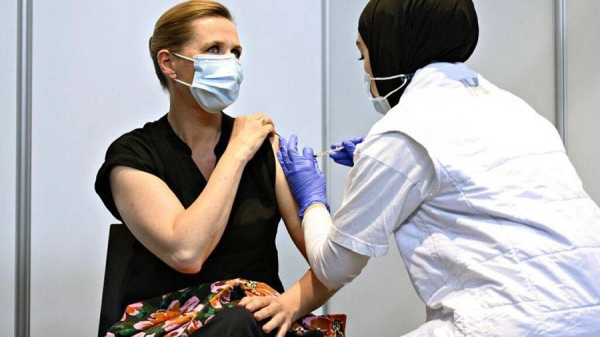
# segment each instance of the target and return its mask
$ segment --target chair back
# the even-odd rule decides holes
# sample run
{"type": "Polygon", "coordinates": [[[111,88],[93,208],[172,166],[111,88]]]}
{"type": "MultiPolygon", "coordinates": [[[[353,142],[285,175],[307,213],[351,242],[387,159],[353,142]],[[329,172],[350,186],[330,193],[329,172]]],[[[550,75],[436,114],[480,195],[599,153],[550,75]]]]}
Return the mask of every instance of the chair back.
{"type": "Polygon", "coordinates": [[[125,289],[131,277],[131,263],[133,256],[133,246],[136,240],[127,227],[122,224],[112,224],[110,227],[105,270],[102,297],[101,309],[98,336],[103,337],[111,326],[120,320],[123,314],[124,306],[122,302],[125,289]]]}

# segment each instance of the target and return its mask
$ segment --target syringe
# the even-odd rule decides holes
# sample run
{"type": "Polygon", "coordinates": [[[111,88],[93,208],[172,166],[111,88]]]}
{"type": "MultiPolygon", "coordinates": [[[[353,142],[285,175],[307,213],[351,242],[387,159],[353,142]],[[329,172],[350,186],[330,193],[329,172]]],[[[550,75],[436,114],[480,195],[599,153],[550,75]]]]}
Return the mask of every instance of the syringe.
{"type": "Polygon", "coordinates": [[[328,154],[332,152],[336,152],[344,149],[344,147],[342,146],[338,147],[336,147],[336,148],[325,151],[318,153],[314,154],[314,156],[315,158],[328,155],[328,154]]]}

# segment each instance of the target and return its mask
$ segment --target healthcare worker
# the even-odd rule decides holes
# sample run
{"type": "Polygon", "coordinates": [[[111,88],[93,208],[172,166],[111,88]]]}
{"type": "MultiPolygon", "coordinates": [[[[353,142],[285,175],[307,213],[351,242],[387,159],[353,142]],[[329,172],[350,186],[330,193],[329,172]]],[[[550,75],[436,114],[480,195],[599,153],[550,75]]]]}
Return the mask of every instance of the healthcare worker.
{"type": "Polygon", "coordinates": [[[389,236],[393,235],[414,286],[427,308],[427,322],[407,336],[600,336],[600,210],[583,189],[581,181],[566,154],[556,129],[521,99],[497,87],[463,64],[474,51],[478,38],[477,17],[472,0],[370,0],[360,18],[357,44],[363,58],[370,98],[378,111],[384,114],[364,139],[346,141],[344,150],[332,156],[336,161],[347,160],[353,166],[348,175],[343,203],[331,220],[325,196],[325,180],[317,165],[311,147],[298,152],[296,135],[281,141],[282,148],[278,156],[300,209],[310,263],[319,278],[330,288],[340,288],[357,276],[370,258],[387,254],[389,236]]]}

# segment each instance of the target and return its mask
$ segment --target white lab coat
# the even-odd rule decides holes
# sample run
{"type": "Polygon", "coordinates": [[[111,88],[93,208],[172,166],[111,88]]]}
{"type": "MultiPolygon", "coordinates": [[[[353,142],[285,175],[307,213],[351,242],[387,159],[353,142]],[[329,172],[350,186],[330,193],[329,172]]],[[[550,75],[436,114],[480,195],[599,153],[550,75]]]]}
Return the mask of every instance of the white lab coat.
{"type": "MultiPolygon", "coordinates": [[[[555,128],[521,99],[496,87],[462,64],[436,63],[418,71],[397,105],[372,127],[364,144],[369,147],[369,138],[392,132],[400,132],[424,147],[432,161],[435,172],[434,184],[414,212],[401,218],[394,211],[369,214],[369,209],[351,210],[342,205],[329,237],[333,241],[362,255],[377,256],[385,253],[385,237],[374,240],[369,234],[376,231],[393,234],[418,295],[427,304],[429,322],[412,335],[438,334],[432,326],[438,326],[439,335],[480,336],[600,336],[600,210],[584,191],[580,180],[568,158],[555,128]],[[377,229],[365,232],[365,227],[377,229]]],[[[350,176],[362,169],[358,164],[350,171],[350,176]]]]}

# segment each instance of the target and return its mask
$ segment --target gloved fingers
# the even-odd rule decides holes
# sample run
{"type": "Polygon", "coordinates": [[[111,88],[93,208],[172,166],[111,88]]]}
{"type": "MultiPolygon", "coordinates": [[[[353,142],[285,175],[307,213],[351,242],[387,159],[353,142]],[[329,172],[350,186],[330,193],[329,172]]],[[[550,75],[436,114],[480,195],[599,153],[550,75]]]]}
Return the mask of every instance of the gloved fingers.
{"type": "Polygon", "coordinates": [[[342,146],[346,147],[348,144],[352,144],[354,146],[363,142],[365,137],[361,136],[360,137],[356,137],[344,140],[338,143],[334,143],[330,146],[332,150],[333,149],[342,146]]]}
{"type": "Polygon", "coordinates": [[[322,172],[315,157],[314,156],[314,150],[310,147],[304,147],[303,150],[303,155],[306,160],[312,160],[315,170],[321,174],[322,174],[322,172]]]}
{"type": "Polygon", "coordinates": [[[338,164],[349,167],[353,167],[354,165],[353,161],[349,159],[344,159],[340,160],[334,160],[334,162],[336,162],[338,164]]]}
{"type": "Polygon", "coordinates": [[[284,155],[282,152],[277,152],[276,155],[279,162],[286,177],[288,176],[290,172],[288,168],[288,166],[285,159],[283,158],[286,157],[287,159],[287,154],[284,155]]]}
{"type": "Polygon", "coordinates": [[[342,150],[343,151],[331,152],[328,156],[332,159],[338,164],[350,167],[352,167],[354,163],[353,162],[353,157],[348,153],[346,151],[342,150]]]}
{"type": "Polygon", "coordinates": [[[330,148],[333,149],[343,146],[342,145],[341,141],[340,143],[334,143],[330,145],[330,148]]]}
{"type": "Polygon", "coordinates": [[[356,145],[357,145],[363,142],[364,138],[365,137],[356,137],[354,138],[342,141],[342,146],[343,146],[348,149],[348,147],[351,147],[353,149],[355,149],[356,145]]]}
{"type": "Polygon", "coordinates": [[[307,158],[313,159],[314,157],[314,150],[310,147],[304,147],[303,150],[303,156],[307,158]]]}
{"type": "Polygon", "coordinates": [[[280,151],[282,151],[282,152],[287,150],[287,142],[285,138],[283,136],[279,135],[278,134],[279,139],[279,143],[280,151]]]}
{"type": "Polygon", "coordinates": [[[287,148],[288,144],[284,137],[280,136],[279,137],[280,151],[277,153],[279,161],[284,169],[284,173],[285,173],[289,172],[289,168],[290,168],[292,163],[290,158],[288,152],[287,148]]]}
{"type": "Polygon", "coordinates": [[[353,154],[354,150],[354,145],[351,141],[345,140],[339,143],[335,143],[331,145],[332,149],[343,147],[343,149],[336,151],[330,152],[329,154],[330,158],[334,159],[334,160],[338,159],[351,158],[353,154]]]}
{"type": "Polygon", "coordinates": [[[362,143],[364,141],[364,137],[362,136],[358,137],[355,137],[349,140],[351,141],[356,145],[362,143]]]}
{"type": "Polygon", "coordinates": [[[292,134],[289,139],[289,141],[287,147],[287,151],[288,151],[290,155],[298,155],[297,145],[298,141],[298,139],[297,135],[293,134],[292,134]]]}
{"type": "Polygon", "coordinates": [[[329,153],[329,157],[335,161],[337,160],[341,160],[350,158],[349,154],[345,151],[341,150],[343,151],[339,151],[331,152],[329,153]]]}
{"type": "Polygon", "coordinates": [[[339,164],[351,167],[354,165],[353,159],[355,150],[356,150],[356,145],[362,143],[365,138],[361,136],[344,140],[339,143],[335,143],[331,145],[332,149],[340,147],[343,147],[343,149],[338,151],[333,152],[329,154],[329,157],[339,164]]]}
{"type": "Polygon", "coordinates": [[[350,140],[345,140],[341,142],[344,149],[338,152],[344,151],[350,155],[353,154],[354,151],[356,146],[355,143],[350,140]]]}

